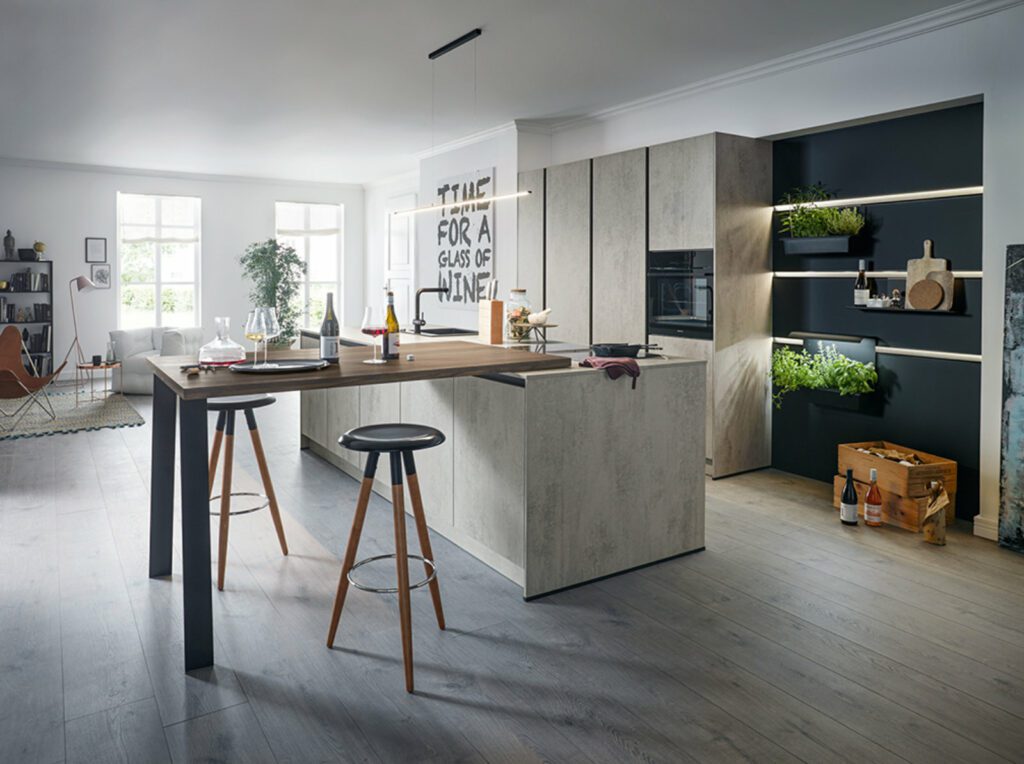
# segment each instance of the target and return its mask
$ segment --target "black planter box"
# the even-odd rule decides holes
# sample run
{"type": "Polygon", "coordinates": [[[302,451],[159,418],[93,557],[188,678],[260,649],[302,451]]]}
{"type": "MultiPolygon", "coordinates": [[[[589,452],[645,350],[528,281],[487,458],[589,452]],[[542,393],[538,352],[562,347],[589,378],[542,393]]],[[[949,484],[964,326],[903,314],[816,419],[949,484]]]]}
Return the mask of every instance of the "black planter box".
{"type": "Polygon", "coordinates": [[[850,254],[852,236],[829,236],[827,237],[785,237],[781,239],[784,253],[793,256],[800,256],[830,254],[850,254]]]}

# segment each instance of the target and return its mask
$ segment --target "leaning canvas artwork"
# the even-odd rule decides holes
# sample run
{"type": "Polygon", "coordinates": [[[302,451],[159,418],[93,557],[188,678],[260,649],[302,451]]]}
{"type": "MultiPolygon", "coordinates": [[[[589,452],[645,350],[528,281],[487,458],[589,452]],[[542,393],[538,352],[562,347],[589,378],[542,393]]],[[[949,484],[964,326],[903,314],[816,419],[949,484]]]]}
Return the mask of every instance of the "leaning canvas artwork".
{"type": "Polygon", "coordinates": [[[1003,366],[1003,396],[1001,450],[999,541],[1001,545],[1024,553],[1024,245],[1008,246],[1007,257],[1004,345],[1003,366]]]}

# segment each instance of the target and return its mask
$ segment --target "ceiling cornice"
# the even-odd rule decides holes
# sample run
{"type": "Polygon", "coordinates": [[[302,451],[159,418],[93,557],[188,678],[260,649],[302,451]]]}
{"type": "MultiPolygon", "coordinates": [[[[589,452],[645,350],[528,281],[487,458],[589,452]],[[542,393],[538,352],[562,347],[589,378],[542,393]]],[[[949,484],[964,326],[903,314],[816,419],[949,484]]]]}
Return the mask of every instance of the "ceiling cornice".
{"type": "Polygon", "coordinates": [[[550,134],[592,123],[597,123],[620,115],[687,98],[700,93],[730,86],[865,51],[997,13],[1022,4],[1024,0],[967,0],[959,3],[872,30],[687,85],[590,113],[561,120],[546,120],[550,134]]]}
{"type": "Polygon", "coordinates": [[[509,131],[517,131],[517,124],[514,120],[497,126],[466,135],[466,136],[443,143],[412,155],[418,161],[426,159],[461,148],[495,137],[509,131]]]}
{"type": "Polygon", "coordinates": [[[221,182],[266,185],[283,185],[299,187],[362,190],[364,186],[360,183],[319,181],[253,176],[237,175],[210,174],[122,167],[32,159],[24,159],[0,156],[0,166],[21,167],[39,169],[145,177],[212,182],[221,182]]]}

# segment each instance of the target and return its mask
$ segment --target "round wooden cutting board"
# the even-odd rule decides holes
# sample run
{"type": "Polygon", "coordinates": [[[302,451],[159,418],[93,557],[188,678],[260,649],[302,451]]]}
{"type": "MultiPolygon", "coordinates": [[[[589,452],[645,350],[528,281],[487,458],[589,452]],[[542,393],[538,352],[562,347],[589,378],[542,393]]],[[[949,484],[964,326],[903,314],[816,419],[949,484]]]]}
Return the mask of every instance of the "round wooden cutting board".
{"type": "Polygon", "coordinates": [[[938,307],[942,303],[944,296],[944,291],[941,285],[937,282],[932,280],[924,279],[914,284],[911,289],[908,295],[910,302],[914,309],[919,310],[932,310],[938,307]]]}

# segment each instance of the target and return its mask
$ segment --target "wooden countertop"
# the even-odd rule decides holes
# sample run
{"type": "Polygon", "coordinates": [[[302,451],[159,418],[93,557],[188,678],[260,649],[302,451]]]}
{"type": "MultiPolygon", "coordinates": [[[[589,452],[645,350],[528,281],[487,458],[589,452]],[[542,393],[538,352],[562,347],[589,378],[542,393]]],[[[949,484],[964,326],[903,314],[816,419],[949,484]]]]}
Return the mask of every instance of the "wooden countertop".
{"type": "MultiPolygon", "coordinates": [[[[340,363],[320,371],[274,374],[240,374],[225,368],[212,372],[203,372],[191,378],[180,370],[181,366],[196,362],[193,356],[155,356],[147,359],[155,374],[179,397],[187,400],[226,396],[364,385],[510,372],[525,372],[569,368],[571,364],[570,358],[532,352],[528,348],[510,349],[463,341],[439,341],[419,344],[415,347],[415,361],[406,361],[404,351],[399,359],[376,365],[361,363],[372,356],[371,347],[343,347],[339,354],[340,363]]],[[[269,359],[318,359],[318,349],[271,351],[269,359]]]]}

